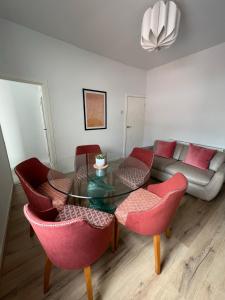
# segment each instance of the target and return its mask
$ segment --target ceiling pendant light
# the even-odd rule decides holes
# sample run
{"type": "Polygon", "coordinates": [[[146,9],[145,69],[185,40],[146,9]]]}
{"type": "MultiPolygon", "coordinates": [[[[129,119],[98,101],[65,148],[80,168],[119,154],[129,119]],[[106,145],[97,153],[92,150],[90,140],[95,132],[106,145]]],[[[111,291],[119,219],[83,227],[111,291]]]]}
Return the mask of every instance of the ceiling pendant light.
{"type": "Polygon", "coordinates": [[[171,1],[166,1],[160,0],[153,5],[153,7],[148,8],[144,14],[142,24],[141,41],[141,45],[143,49],[150,51],[159,50],[162,48],[167,48],[171,46],[175,41],[178,35],[179,28],[180,18],[181,13],[175,2],[171,1]]]}

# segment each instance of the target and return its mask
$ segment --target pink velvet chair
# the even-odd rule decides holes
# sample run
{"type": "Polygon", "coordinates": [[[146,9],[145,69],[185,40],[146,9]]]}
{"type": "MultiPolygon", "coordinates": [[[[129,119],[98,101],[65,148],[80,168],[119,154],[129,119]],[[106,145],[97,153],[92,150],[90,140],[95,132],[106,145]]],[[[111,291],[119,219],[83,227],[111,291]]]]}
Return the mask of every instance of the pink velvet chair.
{"type": "Polygon", "coordinates": [[[137,147],[132,150],[132,151],[129,156],[124,159],[116,172],[117,175],[120,179],[122,183],[131,187],[135,189],[143,185],[143,183],[147,183],[150,176],[150,173],[154,157],[154,153],[151,151],[141,148],[137,148],[137,147]]]}
{"type": "Polygon", "coordinates": [[[76,155],[85,154],[96,153],[100,153],[102,152],[100,146],[96,144],[91,144],[93,145],[83,145],[77,146],[76,151],[76,155]]]}
{"type": "MultiPolygon", "coordinates": [[[[67,200],[67,196],[55,190],[48,184],[47,180],[47,176],[49,169],[36,158],[31,158],[24,161],[15,167],[15,171],[20,181],[26,195],[29,203],[32,208],[40,218],[47,220],[54,220],[58,214],[58,210],[62,209],[67,200]]],[[[32,227],[29,235],[33,235],[32,227]]],[[[68,189],[70,183],[66,183],[68,185],[68,189]]]]}
{"type": "Polygon", "coordinates": [[[148,185],[147,190],[143,189],[140,189],[130,194],[126,200],[122,202],[115,212],[116,217],[118,221],[130,230],[142,235],[153,236],[155,259],[155,270],[158,275],[160,272],[160,234],[165,232],[167,237],[169,237],[170,233],[169,227],[181,200],[187,188],[188,183],[186,178],[182,173],[178,173],[163,183],[148,185]]]}
{"type": "Polygon", "coordinates": [[[88,208],[70,205],[66,205],[57,218],[58,222],[49,222],[42,220],[30,209],[28,205],[24,205],[24,213],[34,230],[47,256],[44,275],[44,294],[49,290],[49,283],[52,264],[63,269],[78,269],[83,268],[85,276],[87,289],[88,300],[92,300],[93,296],[91,278],[91,269],[90,265],[97,261],[103,254],[114,240],[113,232],[114,228],[114,216],[110,214],[88,208]]]}
{"type": "Polygon", "coordinates": [[[133,157],[143,162],[144,163],[151,169],[154,157],[154,152],[146,149],[142,148],[135,147],[132,151],[129,156],[133,157]]]}

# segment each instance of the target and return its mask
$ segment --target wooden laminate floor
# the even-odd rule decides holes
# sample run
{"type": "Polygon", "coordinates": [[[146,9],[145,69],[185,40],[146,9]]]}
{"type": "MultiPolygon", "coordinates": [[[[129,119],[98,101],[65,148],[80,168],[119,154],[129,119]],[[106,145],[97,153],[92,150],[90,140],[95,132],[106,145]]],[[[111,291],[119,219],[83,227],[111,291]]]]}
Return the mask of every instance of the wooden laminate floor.
{"type": "MultiPolygon", "coordinates": [[[[163,262],[161,275],[157,276],[154,272],[154,264],[152,239],[148,237],[141,237],[122,228],[118,251],[113,254],[109,249],[105,254],[92,268],[94,294],[96,300],[119,300],[164,299],[168,300],[177,299],[203,300],[208,299],[225,300],[225,187],[215,200],[209,203],[194,198],[188,195],[185,196],[173,222],[173,234],[169,241],[163,236],[161,240],[162,258],[163,262]]],[[[47,299],[82,300],[86,299],[86,289],[82,270],[67,271],[54,268],[51,277],[51,289],[44,297],[42,290],[44,259],[44,254],[36,238],[30,239],[28,224],[23,215],[22,208],[26,200],[25,196],[19,185],[14,190],[12,206],[9,223],[6,248],[0,286],[0,299],[10,300],[8,299],[34,300],[47,299]]]]}

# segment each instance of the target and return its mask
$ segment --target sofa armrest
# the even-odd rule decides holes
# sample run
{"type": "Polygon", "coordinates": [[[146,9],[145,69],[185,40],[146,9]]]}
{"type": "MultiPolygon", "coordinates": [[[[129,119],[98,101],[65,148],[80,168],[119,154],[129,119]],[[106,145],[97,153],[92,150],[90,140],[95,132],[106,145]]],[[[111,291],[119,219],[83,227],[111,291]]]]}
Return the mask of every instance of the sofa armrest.
{"type": "Polygon", "coordinates": [[[215,198],[220,191],[222,187],[225,180],[225,163],[223,163],[219,168],[217,172],[215,172],[215,173],[211,180],[205,188],[204,190],[205,196],[205,200],[209,201],[215,198]]]}
{"type": "Polygon", "coordinates": [[[218,178],[219,176],[223,178],[223,182],[225,182],[225,163],[223,163],[219,168],[217,171],[214,176],[217,175],[218,178]]]}
{"type": "Polygon", "coordinates": [[[225,179],[225,163],[223,163],[215,173],[211,180],[209,184],[213,181],[214,183],[219,180],[222,180],[224,183],[225,179]]]}

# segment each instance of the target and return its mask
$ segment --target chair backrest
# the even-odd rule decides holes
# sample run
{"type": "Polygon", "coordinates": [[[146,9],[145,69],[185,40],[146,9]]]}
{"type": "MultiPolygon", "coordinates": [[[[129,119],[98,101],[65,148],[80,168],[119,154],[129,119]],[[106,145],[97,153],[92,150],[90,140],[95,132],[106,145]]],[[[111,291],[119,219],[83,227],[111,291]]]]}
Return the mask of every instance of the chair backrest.
{"type": "Polygon", "coordinates": [[[105,251],[108,247],[111,239],[113,226],[108,226],[102,229],[93,227],[83,219],[72,219],[68,221],[56,222],[47,222],[40,219],[31,209],[28,205],[24,205],[24,213],[27,219],[33,228],[50,261],[57,267],[65,269],[79,269],[90,265],[96,261],[105,251]]]}
{"type": "Polygon", "coordinates": [[[76,151],[76,155],[84,154],[95,153],[100,153],[102,152],[100,146],[96,144],[91,144],[93,145],[83,145],[77,146],[76,151]]]}
{"type": "Polygon", "coordinates": [[[135,147],[132,151],[129,156],[133,157],[137,159],[138,159],[144,163],[150,168],[152,167],[152,165],[154,157],[154,152],[146,149],[142,148],[135,147]]]}
{"type": "MultiPolygon", "coordinates": [[[[131,213],[129,214],[126,222],[126,226],[129,227],[129,224],[136,222],[137,232],[141,234],[150,235],[160,234],[166,230],[170,224],[173,217],[187,188],[188,182],[185,176],[181,173],[177,173],[171,178],[165,182],[158,184],[158,191],[160,191],[160,184],[162,188],[161,197],[163,194],[162,200],[157,205],[150,209],[140,213],[131,213]]],[[[161,192],[156,192],[159,197],[161,192]]]]}
{"type": "Polygon", "coordinates": [[[38,186],[46,181],[47,181],[47,176],[49,169],[36,158],[35,159],[34,157],[29,159],[22,162],[15,167],[15,171],[19,179],[25,180],[28,183],[34,188],[38,187],[38,186]]]}
{"type": "Polygon", "coordinates": [[[50,198],[37,192],[36,189],[39,185],[47,181],[47,176],[49,169],[36,158],[31,158],[24,161],[15,167],[15,171],[20,181],[26,195],[27,195],[28,201],[33,209],[37,213],[41,216],[48,219],[52,219],[57,215],[57,211],[52,206],[52,202],[50,198]]]}

